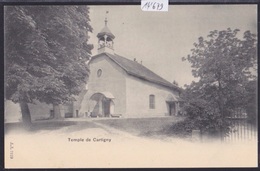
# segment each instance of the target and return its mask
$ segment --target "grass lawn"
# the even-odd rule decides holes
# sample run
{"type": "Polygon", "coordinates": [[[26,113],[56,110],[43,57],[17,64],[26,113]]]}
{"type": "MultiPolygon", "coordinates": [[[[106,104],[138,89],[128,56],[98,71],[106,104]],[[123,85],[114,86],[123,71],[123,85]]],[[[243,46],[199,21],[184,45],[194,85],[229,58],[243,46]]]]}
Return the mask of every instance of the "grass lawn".
{"type": "Polygon", "coordinates": [[[173,124],[183,120],[185,118],[181,117],[157,117],[155,118],[124,118],[112,119],[100,120],[96,120],[93,122],[101,123],[108,126],[124,131],[140,136],[153,136],[162,134],[167,132],[164,130],[168,130],[173,124]]]}
{"type": "MultiPolygon", "coordinates": [[[[157,138],[173,136],[170,130],[173,125],[184,119],[183,117],[156,117],[152,118],[107,118],[89,120],[81,121],[68,121],[64,120],[58,121],[53,120],[49,121],[37,121],[33,122],[32,126],[29,132],[34,133],[41,131],[57,131],[64,128],[67,128],[66,131],[68,133],[78,132],[89,129],[96,128],[100,127],[94,123],[99,123],[119,130],[124,131],[137,136],[150,137],[157,138]]],[[[5,123],[5,133],[14,132],[12,131],[18,132],[29,131],[24,128],[22,123],[5,123]]]]}

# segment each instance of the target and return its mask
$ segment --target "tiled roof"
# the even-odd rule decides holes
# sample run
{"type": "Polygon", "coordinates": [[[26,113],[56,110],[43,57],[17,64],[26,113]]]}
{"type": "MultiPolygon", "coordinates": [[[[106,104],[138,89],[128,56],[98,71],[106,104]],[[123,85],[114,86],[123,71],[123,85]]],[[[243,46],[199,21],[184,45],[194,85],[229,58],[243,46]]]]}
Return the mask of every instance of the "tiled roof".
{"type": "MultiPolygon", "coordinates": [[[[116,54],[113,55],[108,53],[101,53],[104,54],[123,69],[130,75],[134,76],[147,81],[150,82],[154,83],[158,85],[165,86],[169,88],[174,89],[180,91],[181,89],[168,81],[159,76],[141,64],[135,61],[130,60],[124,57],[120,56],[116,54]]],[[[100,54],[95,56],[91,59],[94,59],[99,56],[102,54],[100,54]]]]}

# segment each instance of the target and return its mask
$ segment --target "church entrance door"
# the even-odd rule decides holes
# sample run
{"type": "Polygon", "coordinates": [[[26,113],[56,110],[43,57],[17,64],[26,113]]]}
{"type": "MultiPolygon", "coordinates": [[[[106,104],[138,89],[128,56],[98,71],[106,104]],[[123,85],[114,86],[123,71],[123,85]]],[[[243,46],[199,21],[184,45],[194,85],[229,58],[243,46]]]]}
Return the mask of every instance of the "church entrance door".
{"type": "Polygon", "coordinates": [[[112,99],[114,99],[113,95],[111,93],[105,92],[100,92],[102,93],[97,93],[93,94],[90,98],[90,100],[92,100],[96,101],[95,105],[94,105],[92,110],[90,110],[92,114],[91,115],[91,116],[96,117],[110,117],[111,113],[112,115],[114,111],[114,104],[112,99]]]}
{"type": "Polygon", "coordinates": [[[111,100],[104,98],[102,102],[103,106],[103,111],[104,117],[109,117],[110,115],[110,106],[111,100]]]}
{"type": "Polygon", "coordinates": [[[168,111],[170,116],[172,116],[176,115],[175,103],[173,102],[169,102],[167,103],[168,105],[168,111]]]}

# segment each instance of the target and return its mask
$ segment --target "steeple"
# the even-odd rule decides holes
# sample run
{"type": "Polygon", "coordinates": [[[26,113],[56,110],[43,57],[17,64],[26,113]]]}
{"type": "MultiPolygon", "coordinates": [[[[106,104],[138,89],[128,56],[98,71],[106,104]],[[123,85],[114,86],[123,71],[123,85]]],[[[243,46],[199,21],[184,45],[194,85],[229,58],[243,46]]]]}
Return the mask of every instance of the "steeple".
{"type": "Polygon", "coordinates": [[[107,18],[107,16],[105,19],[105,26],[107,26],[107,21],[108,23],[107,18]]]}
{"type": "MultiPolygon", "coordinates": [[[[109,29],[107,25],[108,22],[107,17],[106,17],[104,21],[105,23],[105,25],[103,29],[97,34],[98,42],[98,54],[105,52],[111,53],[114,54],[114,50],[113,46],[114,44],[113,40],[115,37],[111,31],[109,29]]],[[[108,12],[109,11],[105,12],[108,13],[108,12]]]]}

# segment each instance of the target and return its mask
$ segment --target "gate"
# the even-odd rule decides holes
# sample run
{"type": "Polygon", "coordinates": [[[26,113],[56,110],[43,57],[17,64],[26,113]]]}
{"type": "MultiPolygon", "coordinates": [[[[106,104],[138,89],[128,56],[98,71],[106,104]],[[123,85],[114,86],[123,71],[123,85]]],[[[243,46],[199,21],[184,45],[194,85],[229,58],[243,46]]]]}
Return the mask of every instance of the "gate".
{"type": "Polygon", "coordinates": [[[224,138],[224,141],[229,142],[241,142],[256,141],[257,139],[257,127],[256,120],[254,121],[255,123],[250,122],[246,113],[238,112],[240,113],[235,113],[230,117],[226,118],[230,121],[231,125],[230,128],[231,130],[228,135],[227,134],[224,138]]]}

